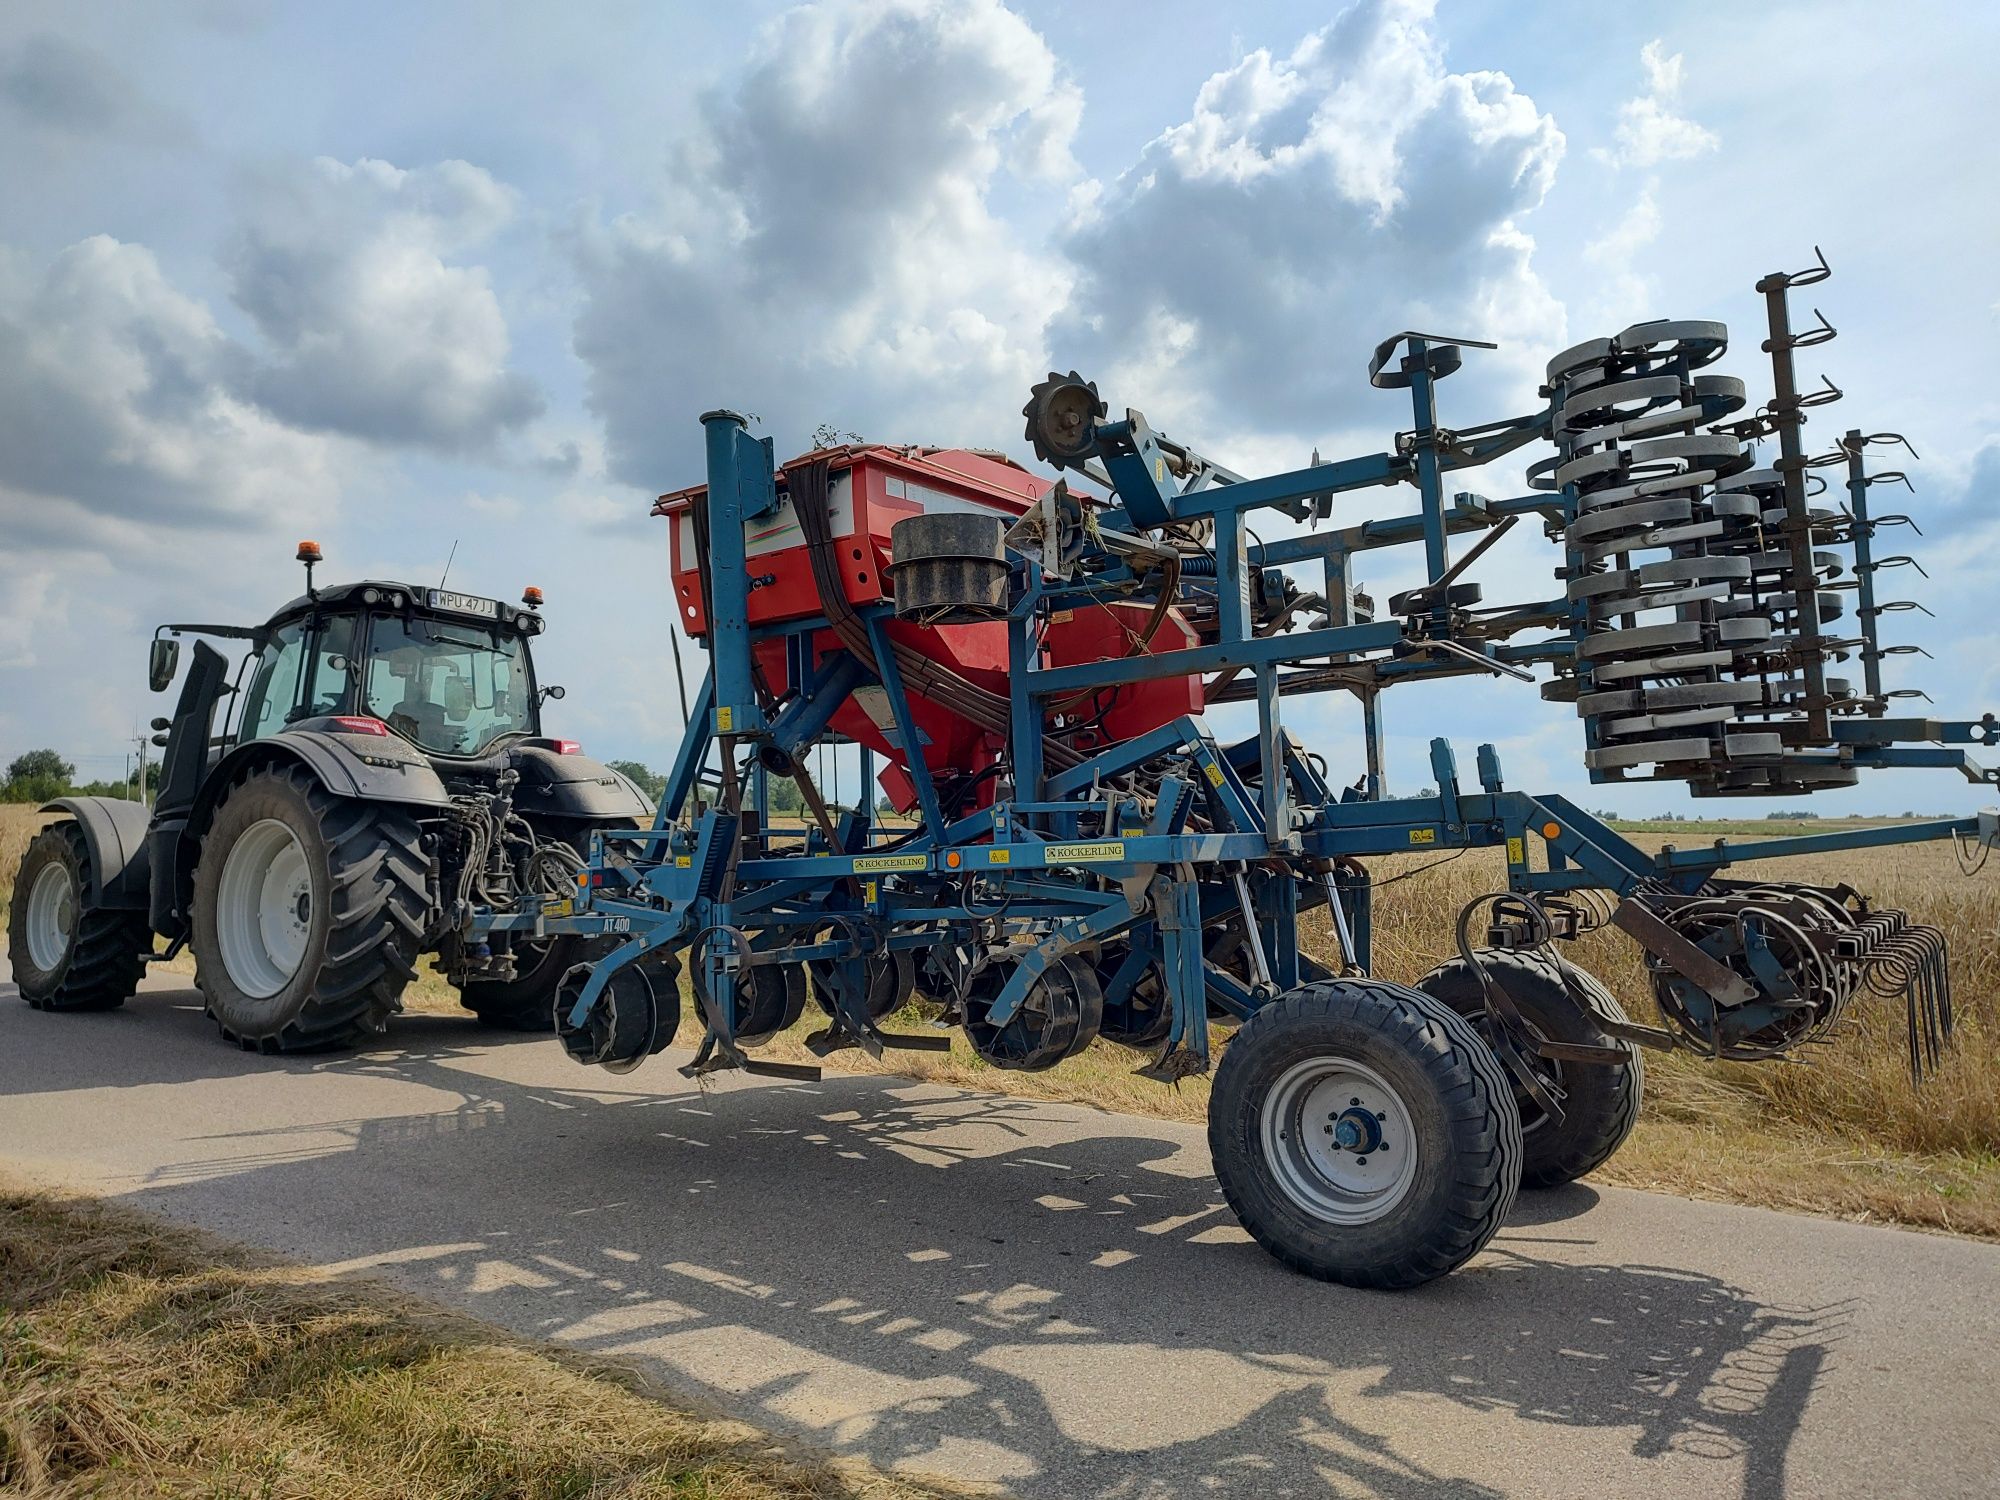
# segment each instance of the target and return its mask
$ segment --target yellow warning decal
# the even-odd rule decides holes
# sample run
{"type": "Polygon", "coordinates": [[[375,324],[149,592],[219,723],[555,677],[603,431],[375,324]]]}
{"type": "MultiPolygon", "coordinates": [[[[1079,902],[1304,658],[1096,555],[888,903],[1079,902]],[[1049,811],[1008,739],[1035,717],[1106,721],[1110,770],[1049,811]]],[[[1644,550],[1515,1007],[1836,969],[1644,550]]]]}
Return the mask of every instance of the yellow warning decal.
{"type": "Polygon", "coordinates": [[[567,917],[574,914],[574,901],[567,897],[548,900],[541,911],[544,917],[567,917]]]}
{"type": "Polygon", "coordinates": [[[1163,483],[1165,479],[1165,466],[1164,457],[1156,457],[1154,468],[1154,479],[1156,483],[1163,483]]]}
{"type": "Polygon", "coordinates": [[[923,854],[856,857],[852,866],[857,873],[873,873],[922,870],[928,867],[928,856],[923,854]]]}
{"type": "Polygon", "coordinates": [[[1125,860],[1125,842],[1120,840],[1082,843],[1049,844],[1044,847],[1045,860],[1050,863],[1114,862],[1125,860]]]}
{"type": "Polygon", "coordinates": [[[1520,837],[1509,837],[1506,842],[1508,863],[1518,865],[1525,862],[1524,839],[1520,837]]]}
{"type": "Polygon", "coordinates": [[[1427,828],[1411,829],[1408,834],[1408,841],[1411,846],[1430,845],[1436,844],[1437,839],[1437,833],[1435,829],[1427,828]]]}
{"type": "Polygon", "coordinates": [[[716,709],[716,727],[718,733],[729,733],[733,731],[733,708],[724,706],[716,709]]]}
{"type": "Polygon", "coordinates": [[[683,855],[675,856],[675,864],[677,868],[691,868],[692,861],[691,855],[683,855]]]}
{"type": "Polygon", "coordinates": [[[1224,775],[1219,764],[1209,762],[1205,767],[1206,776],[1214,787],[1220,788],[1224,782],[1224,775]]]}
{"type": "Polygon", "coordinates": [[[990,851],[988,857],[988,864],[1005,865],[1011,863],[1011,850],[1003,848],[995,848],[990,851]]]}
{"type": "Polygon", "coordinates": [[[872,880],[862,882],[864,902],[872,905],[878,901],[879,882],[872,880]]]}

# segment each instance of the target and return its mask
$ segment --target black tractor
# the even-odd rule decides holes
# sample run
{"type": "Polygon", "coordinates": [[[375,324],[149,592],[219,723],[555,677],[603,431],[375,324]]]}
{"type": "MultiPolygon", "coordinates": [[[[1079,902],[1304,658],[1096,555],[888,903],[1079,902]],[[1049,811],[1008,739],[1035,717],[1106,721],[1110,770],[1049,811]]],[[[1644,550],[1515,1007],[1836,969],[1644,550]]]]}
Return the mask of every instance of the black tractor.
{"type": "Polygon", "coordinates": [[[537,684],[530,646],[543,627],[538,590],[521,604],[381,580],[315,589],[316,544],[304,543],[308,590],[258,627],[167,624],[154,633],[149,685],[165,692],[178,672],[181,636],[196,637],[174,716],[152,721],[163,755],[155,805],[92,797],[61,798],[45,808],[63,815],[34,838],[21,862],[7,930],[14,980],[28,1004],[47,1010],[110,1009],[131,995],[146,964],[191,947],[207,1009],[226,1037],[254,1050],[285,1052],[349,1045],[383,1032],[423,954],[433,952],[467,1008],[487,1023],[547,1029],[558,982],[593,940],[496,930],[492,917],[566,910],[594,830],[644,826],[653,808],[633,782],[541,730],[541,705],[563,689],[537,684]],[[225,654],[201,636],[248,644],[232,683],[225,654]]]}

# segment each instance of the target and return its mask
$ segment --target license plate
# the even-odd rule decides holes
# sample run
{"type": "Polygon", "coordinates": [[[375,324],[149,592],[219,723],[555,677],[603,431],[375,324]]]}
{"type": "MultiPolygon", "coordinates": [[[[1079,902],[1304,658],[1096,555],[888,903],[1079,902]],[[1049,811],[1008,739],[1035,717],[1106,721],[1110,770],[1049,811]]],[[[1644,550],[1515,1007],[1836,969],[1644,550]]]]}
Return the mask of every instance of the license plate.
{"type": "Polygon", "coordinates": [[[433,608],[494,619],[498,613],[495,600],[436,589],[428,590],[428,605],[433,608]]]}

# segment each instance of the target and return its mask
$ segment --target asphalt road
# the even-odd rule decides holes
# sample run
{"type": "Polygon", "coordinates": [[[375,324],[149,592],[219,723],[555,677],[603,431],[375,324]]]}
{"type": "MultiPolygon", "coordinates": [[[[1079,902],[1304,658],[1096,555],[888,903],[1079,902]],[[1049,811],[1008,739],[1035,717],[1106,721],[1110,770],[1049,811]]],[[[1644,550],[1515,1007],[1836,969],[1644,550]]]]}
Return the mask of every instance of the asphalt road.
{"type": "Polygon", "coordinates": [[[1370,1295],[1290,1275],[1246,1239],[1220,1202],[1197,1128],[871,1078],[693,1087],[665,1055],[623,1079],[577,1068],[541,1038],[500,1039],[458,1018],[409,1018],[375,1051],[317,1059],[255,1058],[220,1044],[190,990],[152,989],[115,1014],[54,1017],[33,1013],[0,983],[0,1170],[101,1193],[311,1262],[390,1280],[511,1328],[638,1360],[696,1399],[886,1466],[995,1482],[1024,1497],[1617,1496],[1992,1496],[2000,1466],[2000,1247],[1606,1188],[1527,1195],[1508,1230],[1465,1271],[1416,1293],[1370,1295]]]}

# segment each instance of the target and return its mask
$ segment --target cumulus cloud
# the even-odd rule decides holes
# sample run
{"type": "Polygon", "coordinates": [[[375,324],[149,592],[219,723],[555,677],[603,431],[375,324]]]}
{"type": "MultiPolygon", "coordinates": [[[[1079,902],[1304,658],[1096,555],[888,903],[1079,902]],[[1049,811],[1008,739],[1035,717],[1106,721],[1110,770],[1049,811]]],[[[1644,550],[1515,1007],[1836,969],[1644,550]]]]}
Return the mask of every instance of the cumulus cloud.
{"type": "Polygon", "coordinates": [[[234,350],[204,305],[173,288],[148,249],[98,235],[62,250],[39,278],[19,271],[0,280],[0,510],[12,542],[43,536],[68,538],[110,519],[181,528],[230,523],[323,497],[331,487],[330,452],[325,441],[287,428],[230,389],[234,350]]]}
{"type": "Polygon", "coordinates": [[[541,413],[544,402],[535,382],[508,367],[510,341],[506,321],[485,267],[456,261],[502,228],[515,212],[513,193],[480,168],[456,160],[410,170],[367,158],[352,164],[319,158],[301,172],[268,175],[260,184],[245,222],[226,253],[234,300],[253,320],[269,349],[245,365],[240,380],[246,392],[277,417],[300,428],[345,433],[375,442],[460,451],[484,448],[541,413]]]}
{"type": "Polygon", "coordinates": [[[1640,191],[1632,207],[1609,226],[1601,235],[1585,243],[1583,261],[1601,273],[1590,300],[1589,311],[1602,313],[1608,321],[1638,322],[1645,315],[1643,308],[1651,289],[1649,281],[1637,269],[1641,255],[1657,240],[1664,224],[1657,200],[1657,183],[1649,181],[1640,191]]]}
{"type": "Polygon", "coordinates": [[[1480,371],[1524,376],[1535,355],[1562,337],[1562,312],[1532,269],[1533,240],[1521,225],[1549,189],[1565,142],[1554,122],[1500,72],[1449,72],[1421,0],[1363,0],[1281,57],[1261,48],[1202,84],[1189,117],[1150,142],[1135,165],[1094,197],[1083,194],[1065,248],[1078,272],[1070,303],[1049,331],[1054,363],[1098,372],[1110,398],[1147,404],[1154,417],[1186,428],[1215,423],[1249,435],[1321,433],[1382,409],[1362,378],[1371,344],[1409,326],[1497,340],[1519,349],[1515,364],[1478,356],[1447,394],[1461,404],[1497,393],[1479,388],[1480,371]]]}
{"type": "Polygon", "coordinates": [[[1659,236],[1662,225],[1659,197],[1662,164],[1696,158],[1718,147],[1716,134],[1676,113],[1682,85],[1682,55],[1666,56],[1662,42],[1655,38],[1640,51],[1647,92],[1622,104],[1612,148],[1593,148],[1592,157],[1615,168],[1643,168],[1648,172],[1630,207],[1584,247],[1584,260],[1601,274],[1584,310],[1608,329],[1655,314],[1647,305],[1653,294],[1652,282],[1639,270],[1646,252],[1659,236]]]}
{"type": "Polygon", "coordinates": [[[1028,247],[993,214],[988,196],[1003,174],[1060,188],[1076,171],[1069,151],[1082,99],[1038,34],[995,0],[842,0],[790,10],[762,32],[741,81],[705,100],[700,131],[673,152],[654,208],[584,233],[579,256],[583,294],[573,345],[589,368],[589,401],[605,425],[611,476],[650,487],[685,481],[699,442],[696,415],[721,404],[759,412],[784,446],[799,447],[822,420],[888,440],[991,436],[994,411],[1006,411],[1041,356],[1040,327],[1067,284],[1062,262],[1028,247]]]}
{"type": "Polygon", "coordinates": [[[1648,42],[1640,53],[1647,91],[1625,102],[1621,107],[1612,149],[1600,148],[1592,154],[1615,165],[1650,169],[1668,161],[1693,159],[1718,148],[1718,135],[1677,112],[1682,85],[1682,54],[1666,55],[1661,39],[1648,42]]]}

